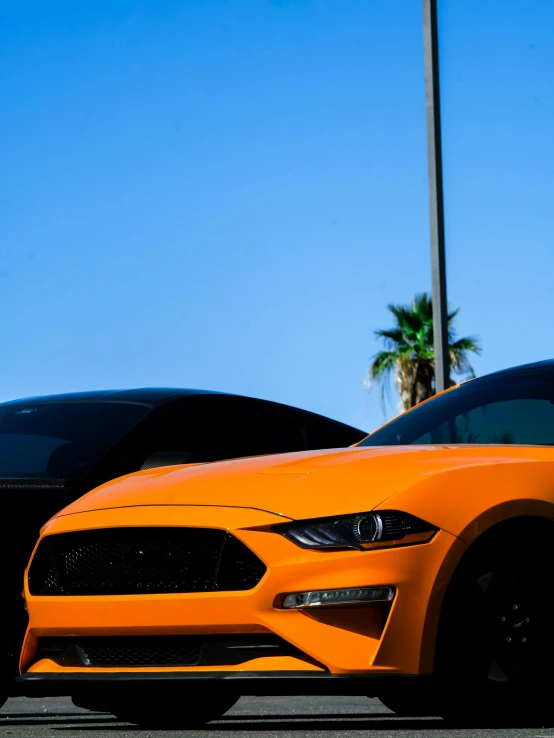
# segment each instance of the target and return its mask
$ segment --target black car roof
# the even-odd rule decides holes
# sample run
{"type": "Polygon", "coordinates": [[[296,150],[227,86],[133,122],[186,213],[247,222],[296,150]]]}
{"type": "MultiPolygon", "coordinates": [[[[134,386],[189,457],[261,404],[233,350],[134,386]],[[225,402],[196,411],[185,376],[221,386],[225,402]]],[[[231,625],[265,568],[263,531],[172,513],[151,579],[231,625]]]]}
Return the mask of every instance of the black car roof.
{"type": "Polygon", "coordinates": [[[244,400],[286,410],[300,413],[307,418],[317,418],[321,421],[330,422],[337,426],[341,426],[364,435],[368,433],[338,420],[314,412],[271,400],[267,400],[225,392],[186,388],[136,388],[121,390],[101,390],[22,398],[0,403],[0,407],[13,406],[24,404],[78,403],[97,402],[118,402],[137,403],[152,407],[181,397],[194,396],[214,396],[235,398],[239,401],[244,400]]]}
{"type": "Polygon", "coordinates": [[[79,392],[23,398],[1,403],[0,406],[12,405],[31,402],[35,404],[48,403],[99,402],[106,401],[139,403],[149,405],[154,405],[174,398],[195,395],[201,395],[228,394],[213,391],[181,388],[137,388],[122,390],[104,390],[79,392]]]}
{"type": "Polygon", "coordinates": [[[208,395],[233,398],[269,405],[299,412],[306,416],[312,416],[332,422],[337,425],[348,427],[361,433],[367,433],[347,424],[317,413],[278,402],[218,391],[184,388],[136,388],[123,390],[102,390],[70,393],[23,398],[0,403],[0,407],[32,403],[37,404],[103,402],[118,402],[139,403],[151,407],[180,397],[208,395]]]}
{"type": "Polygon", "coordinates": [[[510,373],[525,372],[529,370],[538,370],[543,369],[547,371],[554,371],[554,358],[516,366],[498,370],[478,378],[479,379],[484,379],[510,373]]]}

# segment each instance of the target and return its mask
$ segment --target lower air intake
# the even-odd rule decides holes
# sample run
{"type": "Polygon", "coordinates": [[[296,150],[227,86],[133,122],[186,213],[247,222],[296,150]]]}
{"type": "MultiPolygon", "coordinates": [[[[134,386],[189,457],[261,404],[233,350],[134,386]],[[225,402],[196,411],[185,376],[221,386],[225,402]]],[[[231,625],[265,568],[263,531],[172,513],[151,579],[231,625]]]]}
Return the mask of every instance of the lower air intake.
{"type": "Polygon", "coordinates": [[[293,646],[274,634],[261,635],[139,636],[123,636],[66,638],[43,637],[38,640],[38,659],[49,659],[64,667],[128,668],[236,665],[257,658],[301,654],[293,646]]]}

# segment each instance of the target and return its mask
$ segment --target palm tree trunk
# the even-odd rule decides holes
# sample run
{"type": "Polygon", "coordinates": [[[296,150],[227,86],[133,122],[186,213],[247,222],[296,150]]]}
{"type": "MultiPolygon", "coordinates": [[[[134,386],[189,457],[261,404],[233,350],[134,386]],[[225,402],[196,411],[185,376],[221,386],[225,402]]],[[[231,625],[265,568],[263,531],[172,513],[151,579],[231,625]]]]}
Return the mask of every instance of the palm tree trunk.
{"type": "Polygon", "coordinates": [[[410,401],[410,407],[414,407],[418,401],[418,393],[419,383],[418,379],[419,367],[419,362],[415,360],[413,364],[411,384],[410,401]]]}

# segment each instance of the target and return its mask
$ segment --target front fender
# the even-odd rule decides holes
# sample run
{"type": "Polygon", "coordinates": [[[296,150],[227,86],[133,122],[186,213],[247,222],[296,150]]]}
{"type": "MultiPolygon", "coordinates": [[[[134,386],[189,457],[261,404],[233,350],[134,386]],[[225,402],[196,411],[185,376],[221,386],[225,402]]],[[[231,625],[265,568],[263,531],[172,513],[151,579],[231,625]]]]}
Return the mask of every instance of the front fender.
{"type": "Polygon", "coordinates": [[[554,520],[554,462],[541,462],[518,458],[509,463],[490,463],[462,468],[446,469],[441,473],[424,478],[409,488],[397,493],[374,509],[398,509],[416,516],[459,538],[470,545],[490,527],[512,517],[533,516],[554,520]]]}

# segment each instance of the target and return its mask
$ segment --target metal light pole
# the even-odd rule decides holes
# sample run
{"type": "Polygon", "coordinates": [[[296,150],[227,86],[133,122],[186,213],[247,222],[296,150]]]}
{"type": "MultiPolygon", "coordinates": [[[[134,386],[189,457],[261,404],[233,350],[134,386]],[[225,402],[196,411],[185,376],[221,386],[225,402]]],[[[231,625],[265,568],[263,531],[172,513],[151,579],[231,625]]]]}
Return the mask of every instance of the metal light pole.
{"type": "Polygon", "coordinates": [[[443,185],[441,133],[437,8],[437,0],[423,0],[423,20],[425,83],[427,128],[431,251],[435,368],[436,391],[441,391],[449,386],[448,319],[446,284],[443,185]]]}

